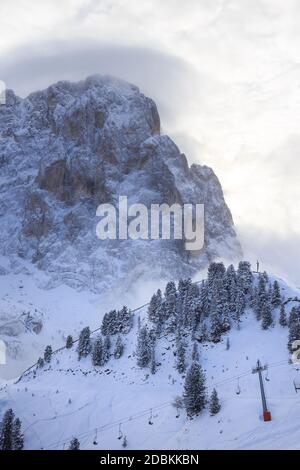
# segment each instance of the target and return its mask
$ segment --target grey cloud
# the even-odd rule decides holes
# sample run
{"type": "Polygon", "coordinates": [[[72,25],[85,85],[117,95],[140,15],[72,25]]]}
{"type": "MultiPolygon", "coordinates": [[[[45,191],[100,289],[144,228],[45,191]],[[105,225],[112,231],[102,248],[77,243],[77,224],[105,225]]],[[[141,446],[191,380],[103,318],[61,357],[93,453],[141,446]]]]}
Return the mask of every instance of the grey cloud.
{"type": "Polygon", "coordinates": [[[142,48],[119,47],[85,40],[85,41],[50,42],[38,45],[30,44],[23,48],[13,50],[6,56],[0,60],[1,79],[5,81],[8,88],[14,89],[16,93],[23,97],[33,91],[46,87],[59,80],[80,80],[91,74],[99,73],[113,75],[129,81],[139,86],[144,93],[150,96],[157,102],[162,119],[170,125],[178,118],[178,110],[189,106],[188,94],[187,90],[197,86],[197,75],[193,68],[182,59],[153,50],[142,48]]]}

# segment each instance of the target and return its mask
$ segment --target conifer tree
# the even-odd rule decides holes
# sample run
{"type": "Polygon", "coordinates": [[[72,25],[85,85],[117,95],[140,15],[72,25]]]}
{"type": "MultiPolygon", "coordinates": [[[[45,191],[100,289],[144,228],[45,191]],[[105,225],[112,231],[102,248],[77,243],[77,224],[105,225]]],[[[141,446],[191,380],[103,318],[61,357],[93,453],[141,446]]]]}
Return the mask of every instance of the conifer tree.
{"type": "Polygon", "coordinates": [[[222,320],[220,314],[216,309],[211,315],[210,330],[210,338],[212,342],[216,343],[220,342],[222,333],[222,320]]]}
{"type": "Polygon", "coordinates": [[[43,358],[41,357],[40,356],[37,362],[37,367],[39,368],[43,368],[45,364],[45,362],[43,358]]]}
{"type": "Polygon", "coordinates": [[[206,395],[205,376],[203,371],[199,363],[193,362],[187,372],[184,385],[184,391],[183,396],[185,408],[188,416],[192,416],[197,414],[202,411],[205,407],[206,403],[206,395]]]}
{"type": "Polygon", "coordinates": [[[93,346],[92,355],[92,362],[94,366],[102,366],[104,362],[103,355],[103,343],[102,338],[100,335],[96,340],[93,346]]]}
{"type": "Polygon", "coordinates": [[[161,318],[162,297],[162,295],[160,289],[158,289],[157,293],[152,295],[148,309],[148,317],[149,321],[150,321],[157,324],[160,322],[161,318]]]}
{"type": "Polygon", "coordinates": [[[257,290],[256,311],[256,316],[257,320],[261,320],[263,307],[267,302],[268,298],[267,299],[266,282],[265,277],[262,273],[261,275],[260,273],[259,278],[257,290]]]}
{"type": "Polygon", "coordinates": [[[181,374],[186,370],[186,345],[184,340],[182,337],[181,333],[178,331],[176,339],[176,367],[177,371],[181,374]]]}
{"type": "Polygon", "coordinates": [[[109,335],[113,335],[119,332],[120,328],[120,323],[119,314],[116,310],[112,310],[104,315],[102,322],[101,328],[101,332],[103,336],[109,335]]]}
{"type": "Polygon", "coordinates": [[[240,328],[241,318],[245,311],[246,304],[244,291],[240,283],[237,284],[236,297],[236,302],[234,316],[235,321],[237,325],[238,329],[240,328]]]}
{"type": "Polygon", "coordinates": [[[143,325],[140,329],[138,336],[136,352],[137,360],[137,365],[142,368],[145,368],[149,364],[151,357],[151,346],[147,327],[143,325]]]}
{"type": "Polygon", "coordinates": [[[251,291],[253,280],[253,276],[250,263],[246,261],[241,261],[239,264],[237,272],[237,279],[240,284],[243,291],[246,295],[250,293],[251,291]]]}
{"type": "Polygon", "coordinates": [[[151,359],[150,368],[151,374],[155,374],[156,372],[156,366],[155,349],[155,345],[156,344],[152,343],[151,348],[151,359]]]}
{"type": "Polygon", "coordinates": [[[205,322],[203,322],[200,327],[200,331],[198,337],[199,341],[202,343],[208,341],[208,334],[207,327],[205,322]]]}
{"type": "Polygon", "coordinates": [[[82,357],[87,357],[91,352],[92,346],[90,336],[90,329],[89,327],[85,327],[81,332],[79,338],[77,351],[78,353],[78,357],[79,361],[82,357]]]}
{"type": "Polygon", "coordinates": [[[293,342],[299,340],[300,338],[300,320],[299,316],[292,317],[292,322],[290,319],[289,324],[289,328],[288,345],[288,349],[291,354],[293,351],[293,342]]]}
{"type": "Polygon", "coordinates": [[[261,326],[262,324],[262,329],[267,329],[271,326],[273,322],[272,313],[271,307],[269,301],[266,301],[264,305],[262,307],[262,321],[261,326]]]}
{"type": "Polygon", "coordinates": [[[51,362],[52,354],[52,349],[51,345],[47,345],[49,346],[46,346],[44,353],[44,359],[45,363],[49,363],[51,362]]]}
{"type": "Polygon", "coordinates": [[[114,351],[114,357],[115,359],[119,359],[123,354],[124,350],[124,345],[121,337],[120,334],[117,338],[114,351]]]}
{"type": "Polygon", "coordinates": [[[210,415],[212,416],[216,414],[220,411],[221,407],[217,393],[216,389],[214,388],[211,395],[210,399],[209,406],[210,415]]]}
{"type": "Polygon", "coordinates": [[[164,295],[165,299],[165,314],[167,320],[171,316],[175,315],[176,309],[176,297],[177,293],[175,284],[173,281],[169,281],[166,286],[164,295]]]}
{"type": "Polygon", "coordinates": [[[77,438],[73,438],[70,443],[68,451],[69,450],[80,450],[80,443],[78,439],[77,438]]]}
{"type": "Polygon", "coordinates": [[[294,306],[291,310],[289,317],[288,324],[296,323],[300,318],[300,306],[299,308],[295,307],[294,306]]]}
{"type": "Polygon", "coordinates": [[[72,348],[73,344],[73,339],[71,335],[68,335],[66,341],[66,348],[68,349],[72,348]]]}
{"type": "Polygon", "coordinates": [[[204,279],[201,284],[200,293],[200,299],[201,313],[204,317],[208,317],[210,312],[210,302],[208,290],[208,284],[204,279]]]}
{"type": "Polygon", "coordinates": [[[227,268],[225,280],[228,298],[229,312],[234,313],[236,309],[237,286],[237,278],[235,270],[233,265],[232,264],[227,268]]]}
{"type": "Polygon", "coordinates": [[[123,306],[121,310],[117,313],[117,329],[115,329],[114,333],[110,333],[113,334],[120,333],[127,334],[129,333],[132,327],[133,323],[133,318],[131,310],[126,306],[123,306]]]}
{"type": "Polygon", "coordinates": [[[285,311],[285,307],[284,304],[282,304],[280,310],[279,323],[282,327],[286,327],[287,325],[287,319],[285,311]]]}
{"type": "Polygon", "coordinates": [[[111,343],[110,336],[107,335],[104,340],[103,345],[103,362],[104,364],[109,361],[110,355],[111,343]]]}
{"type": "Polygon", "coordinates": [[[22,426],[21,422],[19,418],[16,418],[14,421],[12,431],[12,449],[15,450],[23,450],[24,444],[24,437],[22,431],[22,426]]]}
{"type": "Polygon", "coordinates": [[[199,354],[198,345],[196,341],[195,340],[193,344],[192,357],[192,361],[197,361],[198,363],[199,359],[199,354]]]}
{"type": "Polygon", "coordinates": [[[0,450],[13,450],[13,434],[14,420],[15,418],[14,413],[12,409],[8,409],[5,413],[2,420],[0,427],[0,450]]]}

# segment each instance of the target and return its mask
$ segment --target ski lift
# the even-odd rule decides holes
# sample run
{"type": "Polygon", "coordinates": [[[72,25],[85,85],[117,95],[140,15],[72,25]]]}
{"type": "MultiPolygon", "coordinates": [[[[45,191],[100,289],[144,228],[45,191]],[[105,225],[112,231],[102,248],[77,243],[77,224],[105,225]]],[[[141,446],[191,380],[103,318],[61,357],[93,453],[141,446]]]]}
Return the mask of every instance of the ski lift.
{"type": "Polygon", "coordinates": [[[96,445],[94,446],[98,445],[97,436],[98,438],[98,431],[96,427],[95,432],[95,436],[93,441],[93,445],[96,445]]]}
{"type": "Polygon", "coordinates": [[[238,396],[241,392],[241,391],[239,383],[239,378],[237,380],[237,384],[236,393],[238,396]]]}
{"type": "Polygon", "coordinates": [[[121,428],[121,424],[120,422],[119,427],[118,440],[121,440],[123,436],[123,434],[121,428]]]}
{"type": "Polygon", "coordinates": [[[150,414],[148,422],[149,425],[153,425],[154,424],[153,421],[153,416],[152,409],[151,407],[150,414]]]}

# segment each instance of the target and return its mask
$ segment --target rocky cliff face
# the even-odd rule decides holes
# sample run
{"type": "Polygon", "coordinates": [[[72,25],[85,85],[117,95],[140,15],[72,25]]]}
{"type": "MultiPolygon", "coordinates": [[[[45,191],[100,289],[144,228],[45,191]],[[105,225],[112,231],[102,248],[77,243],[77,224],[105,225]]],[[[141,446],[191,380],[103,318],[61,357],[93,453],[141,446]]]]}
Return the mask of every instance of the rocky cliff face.
{"type": "Polygon", "coordinates": [[[95,76],[78,83],[60,82],[43,91],[34,93],[21,100],[11,90],[7,94],[7,104],[0,107],[0,254],[10,257],[12,269],[16,269],[21,259],[28,260],[49,275],[49,285],[65,283],[77,288],[103,290],[121,282],[126,286],[140,278],[176,278],[182,275],[191,275],[210,260],[221,255],[238,256],[240,252],[230,212],[225,203],[219,182],[211,169],[205,166],[193,165],[189,167],[186,158],[168,136],[160,134],[160,120],[155,103],[144,95],[133,85],[109,77],[95,76]],[[205,203],[205,247],[196,257],[188,257],[181,241],[134,241],[130,240],[100,241],[95,234],[97,206],[102,203],[117,203],[119,195],[127,195],[129,203],[140,202],[149,205],[153,203],[205,203]]]}

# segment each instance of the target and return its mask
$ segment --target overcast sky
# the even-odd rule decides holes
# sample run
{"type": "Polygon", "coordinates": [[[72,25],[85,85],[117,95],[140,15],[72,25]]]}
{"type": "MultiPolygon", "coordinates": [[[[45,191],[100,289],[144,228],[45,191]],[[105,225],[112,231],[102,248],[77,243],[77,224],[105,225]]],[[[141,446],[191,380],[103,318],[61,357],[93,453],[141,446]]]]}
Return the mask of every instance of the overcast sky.
{"type": "Polygon", "coordinates": [[[0,77],[21,96],[61,79],[78,80],[95,73],[111,74],[132,81],[156,101],[161,116],[163,131],[172,137],[191,162],[197,162],[212,166],[221,181],[227,202],[232,212],[247,257],[254,261],[259,258],[263,266],[287,278],[300,286],[300,207],[299,203],[300,147],[300,1],[294,0],[144,0],[0,0],[0,77]]]}

